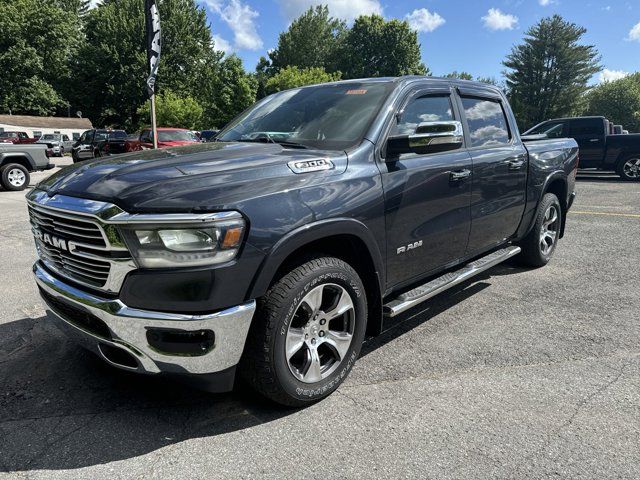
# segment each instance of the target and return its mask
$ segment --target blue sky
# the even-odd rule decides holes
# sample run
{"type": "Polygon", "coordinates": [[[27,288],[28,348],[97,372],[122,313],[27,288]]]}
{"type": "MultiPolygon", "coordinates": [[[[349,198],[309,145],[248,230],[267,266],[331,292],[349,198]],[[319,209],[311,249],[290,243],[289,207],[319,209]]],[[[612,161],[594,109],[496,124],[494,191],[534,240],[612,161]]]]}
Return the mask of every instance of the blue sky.
{"type": "Polygon", "coordinates": [[[277,45],[278,34],[287,28],[291,21],[311,5],[327,4],[332,15],[351,21],[360,14],[379,13],[386,18],[408,19],[419,32],[423,60],[435,75],[464,70],[474,75],[500,78],[502,70],[501,62],[514,44],[520,42],[526,29],[543,17],[558,13],[568,20],[587,28],[586,42],[596,45],[602,57],[604,72],[593,79],[593,83],[619,77],[629,72],[640,71],[640,0],[408,0],[404,1],[378,0],[199,0],[207,11],[217,48],[236,53],[242,58],[246,68],[252,71],[259,57],[277,45]]]}

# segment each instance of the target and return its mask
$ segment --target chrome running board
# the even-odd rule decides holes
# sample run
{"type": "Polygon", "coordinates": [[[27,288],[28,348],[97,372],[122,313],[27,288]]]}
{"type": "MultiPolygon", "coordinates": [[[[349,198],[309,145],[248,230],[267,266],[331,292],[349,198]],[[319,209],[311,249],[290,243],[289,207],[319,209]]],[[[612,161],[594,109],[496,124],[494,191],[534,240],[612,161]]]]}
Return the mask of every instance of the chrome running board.
{"type": "Polygon", "coordinates": [[[520,253],[521,248],[516,246],[510,246],[496,251],[486,256],[469,263],[456,271],[452,271],[411,290],[401,295],[384,305],[384,315],[387,317],[393,317],[423,302],[448,289],[463,282],[472,277],[520,253]]]}

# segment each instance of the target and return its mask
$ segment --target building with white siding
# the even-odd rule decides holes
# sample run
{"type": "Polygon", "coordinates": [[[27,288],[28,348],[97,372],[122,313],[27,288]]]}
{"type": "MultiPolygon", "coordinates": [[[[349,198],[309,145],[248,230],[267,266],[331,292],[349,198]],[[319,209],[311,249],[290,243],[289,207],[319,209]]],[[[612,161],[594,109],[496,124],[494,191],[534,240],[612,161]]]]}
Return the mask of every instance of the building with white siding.
{"type": "Polygon", "coordinates": [[[38,137],[46,133],[55,133],[66,134],[70,139],[77,140],[83,132],[93,128],[91,123],[88,118],[46,117],[19,115],[10,115],[2,114],[0,117],[0,133],[7,131],[25,131],[31,137],[38,137]]]}

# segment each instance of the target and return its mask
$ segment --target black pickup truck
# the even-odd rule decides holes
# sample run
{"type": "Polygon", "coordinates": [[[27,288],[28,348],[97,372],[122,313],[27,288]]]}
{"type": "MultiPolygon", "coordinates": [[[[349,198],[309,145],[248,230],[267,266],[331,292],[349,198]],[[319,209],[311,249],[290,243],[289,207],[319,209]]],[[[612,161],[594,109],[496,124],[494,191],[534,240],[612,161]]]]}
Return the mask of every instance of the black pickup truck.
{"type": "Polygon", "coordinates": [[[548,263],[564,231],[567,212],[573,200],[578,154],[577,142],[566,138],[523,143],[505,96],[496,88],[481,83],[423,77],[402,77],[338,82],[289,90],[265,98],[230,123],[213,142],[134,153],[75,164],[43,181],[27,197],[39,258],[33,271],[51,321],[112,365],[131,371],[174,376],[215,392],[232,389],[236,372],[264,396],[286,405],[305,405],[331,394],[347,376],[358,356],[364,337],[382,332],[385,317],[394,317],[474,275],[514,256],[527,266],[540,267],[548,263]]]}
{"type": "Polygon", "coordinates": [[[580,168],[594,168],[605,171],[615,171],[623,180],[634,181],[640,181],[640,134],[623,134],[622,126],[614,125],[604,117],[576,117],[549,120],[535,126],[522,135],[526,138],[540,136],[547,138],[562,138],[567,137],[574,138],[579,145],[580,153],[580,168]],[[616,127],[620,127],[620,134],[616,134],[616,127]]]}

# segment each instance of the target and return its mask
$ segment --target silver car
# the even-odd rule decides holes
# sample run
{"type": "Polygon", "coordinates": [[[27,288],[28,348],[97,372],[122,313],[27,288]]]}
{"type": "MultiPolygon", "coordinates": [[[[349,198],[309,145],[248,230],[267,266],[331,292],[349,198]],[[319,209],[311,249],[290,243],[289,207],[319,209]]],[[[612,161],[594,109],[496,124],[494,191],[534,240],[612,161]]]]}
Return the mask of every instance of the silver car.
{"type": "Polygon", "coordinates": [[[42,144],[46,144],[50,145],[54,156],[62,157],[65,151],[70,149],[73,143],[66,134],[58,134],[54,133],[52,134],[44,134],[34,143],[42,144]]]}

